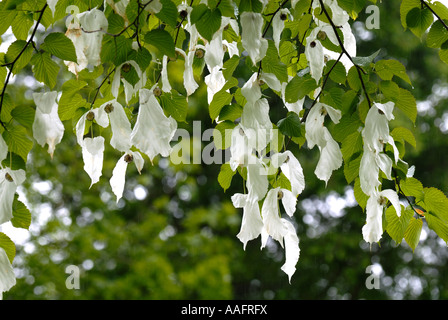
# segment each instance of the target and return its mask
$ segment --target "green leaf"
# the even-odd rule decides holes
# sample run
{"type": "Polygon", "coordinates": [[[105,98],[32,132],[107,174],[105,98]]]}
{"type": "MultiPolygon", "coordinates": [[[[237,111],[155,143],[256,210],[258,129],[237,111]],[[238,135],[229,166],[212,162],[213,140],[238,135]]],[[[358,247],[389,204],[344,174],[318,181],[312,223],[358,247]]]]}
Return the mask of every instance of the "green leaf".
{"type": "Polygon", "coordinates": [[[399,218],[394,207],[390,206],[385,210],[385,215],[387,223],[386,231],[393,240],[399,245],[403,239],[411,218],[414,213],[412,209],[404,210],[402,205],[401,215],[399,218]]]}
{"type": "Polygon", "coordinates": [[[15,120],[25,127],[29,129],[31,129],[34,121],[35,114],[35,110],[32,108],[28,106],[24,105],[19,105],[11,111],[11,114],[14,119],[15,120]]]}
{"type": "Polygon", "coordinates": [[[13,263],[14,258],[16,254],[16,248],[14,244],[10,238],[5,234],[0,232],[0,248],[3,248],[5,251],[11,264],[13,263]]]}
{"type": "Polygon", "coordinates": [[[276,50],[275,44],[272,40],[268,40],[268,47],[265,58],[263,60],[263,72],[268,73],[272,73],[277,77],[280,82],[288,82],[288,75],[287,66],[279,59],[277,48],[276,50]]]}
{"type": "Polygon", "coordinates": [[[370,66],[370,65],[379,54],[381,51],[381,49],[378,50],[371,55],[367,57],[352,57],[354,63],[359,66],[363,67],[367,67],[370,66]]]}
{"type": "Polygon", "coordinates": [[[332,71],[329,75],[330,79],[336,83],[340,84],[344,84],[346,80],[347,74],[346,70],[344,66],[340,61],[332,60],[327,62],[325,69],[324,74],[327,74],[331,69],[333,67],[332,71]]]}
{"type": "Polygon", "coordinates": [[[186,120],[188,109],[188,103],[186,97],[182,96],[177,91],[173,90],[169,93],[164,93],[159,97],[162,108],[166,111],[168,115],[172,116],[176,121],[181,122],[186,122],[186,120]]]}
{"type": "Polygon", "coordinates": [[[133,40],[122,35],[115,37],[106,34],[103,37],[102,47],[100,55],[102,63],[109,62],[113,62],[117,66],[129,60],[129,58],[134,51],[132,48],[132,44],[133,40]]]}
{"type": "Polygon", "coordinates": [[[430,10],[426,8],[419,8],[417,7],[412,9],[407,13],[406,18],[406,22],[407,26],[417,37],[421,37],[426,30],[430,27],[434,20],[433,15],[430,10]]]}
{"type": "Polygon", "coordinates": [[[237,171],[232,171],[229,164],[228,163],[224,163],[226,164],[221,165],[220,171],[218,175],[218,181],[221,187],[223,188],[224,192],[230,187],[232,179],[236,172],[237,171]]]}
{"type": "Polygon", "coordinates": [[[412,93],[405,89],[401,88],[399,90],[399,95],[397,101],[395,105],[398,108],[415,124],[415,123],[417,116],[417,106],[415,98],[412,94],[412,93]]]}
{"type": "Polygon", "coordinates": [[[420,0],[402,0],[400,8],[400,17],[402,25],[405,28],[407,28],[407,16],[408,12],[415,8],[421,8],[421,4],[420,0]]]}
{"type": "Polygon", "coordinates": [[[421,206],[427,211],[435,215],[444,222],[448,224],[448,199],[443,192],[436,188],[431,187],[431,188],[423,188],[424,196],[424,205],[421,206]]]}
{"type": "Polygon", "coordinates": [[[77,62],[77,57],[75,49],[73,42],[62,33],[55,32],[49,34],[45,39],[43,44],[40,48],[63,60],[77,62]]]}
{"type": "Polygon", "coordinates": [[[31,223],[31,214],[29,210],[25,205],[24,203],[19,200],[18,201],[18,196],[16,193],[14,200],[12,209],[13,211],[13,217],[11,220],[12,225],[17,228],[21,228],[26,229],[28,230],[31,223]]]}
{"type": "Polygon", "coordinates": [[[136,61],[142,71],[145,71],[148,67],[152,59],[152,57],[150,53],[146,48],[142,47],[140,48],[137,49],[139,50],[135,50],[130,54],[129,59],[132,60],[136,61]]]}
{"type": "Polygon", "coordinates": [[[73,118],[77,109],[88,103],[79,93],[81,89],[87,86],[87,82],[84,81],[71,79],[65,82],[62,86],[62,94],[59,100],[58,105],[58,113],[61,121],[69,120],[73,118]]]}
{"type": "Polygon", "coordinates": [[[379,77],[383,80],[392,80],[393,76],[397,76],[407,82],[408,84],[412,85],[411,81],[406,73],[406,69],[402,63],[396,60],[390,59],[392,60],[381,60],[375,63],[375,70],[379,77]]]}
{"type": "Polygon", "coordinates": [[[227,80],[231,77],[232,77],[233,73],[239,64],[240,60],[240,56],[239,58],[236,54],[229,59],[224,62],[222,70],[224,78],[227,80]]]}
{"type": "Polygon", "coordinates": [[[51,58],[50,54],[46,52],[39,52],[32,57],[31,62],[33,66],[33,70],[36,80],[42,82],[52,89],[56,85],[57,81],[57,77],[59,72],[60,66],[55,62],[51,58]]]}
{"type": "Polygon", "coordinates": [[[28,135],[26,129],[22,126],[18,125],[9,128],[7,132],[6,130],[3,134],[4,139],[10,151],[15,153],[22,157],[22,158],[26,163],[28,154],[31,150],[33,146],[33,142],[28,135]]]}
{"type": "Polygon", "coordinates": [[[206,40],[211,41],[216,31],[220,28],[221,24],[221,13],[219,9],[211,9],[213,10],[207,8],[200,17],[195,23],[197,30],[206,40]]]}
{"type": "Polygon", "coordinates": [[[12,31],[13,33],[16,38],[16,39],[23,40],[27,40],[29,32],[34,23],[34,22],[32,14],[27,13],[23,11],[19,11],[16,16],[12,24],[11,23],[12,31]]]}
{"type": "Polygon", "coordinates": [[[437,216],[427,213],[425,216],[425,218],[429,228],[431,229],[441,238],[447,243],[448,243],[448,224],[437,217],[437,216]]]}
{"type": "Polygon", "coordinates": [[[277,124],[278,128],[282,134],[291,137],[298,137],[302,136],[301,127],[302,126],[301,121],[299,117],[296,113],[292,112],[289,112],[286,117],[280,120],[279,120],[277,124]]]}
{"type": "Polygon", "coordinates": [[[177,26],[177,19],[179,15],[176,5],[170,0],[160,0],[161,4],[162,4],[162,8],[156,15],[159,19],[174,28],[177,26]]]}
{"type": "Polygon", "coordinates": [[[221,149],[223,150],[229,148],[231,144],[232,134],[232,132],[235,127],[236,126],[234,122],[228,121],[223,121],[216,125],[216,126],[213,131],[213,139],[216,149],[221,149]]]}
{"type": "Polygon", "coordinates": [[[403,192],[406,196],[410,196],[415,197],[416,201],[417,202],[422,201],[424,197],[423,186],[421,182],[415,178],[411,177],[407,177],[407,178],[400,181],[400,187],[403,192]]]}
{"type": "Polygon", "coordinates": [[[317,88],[317,84],[315,80],[308,74],[306,76],[300,77],[297,75],[288,83],[285,90],[285,94],[286,102],[293,103],[304,97],[312,91],[317,88]]]}
{"type": "Polygon", "coordinates": [[[261,12],[263,8],[262,3],[258,0],[242,0],[240,2],[238,10],[239,10],[240,14],[247,11],[250,12],[254,12],[259,13],[261,12]]]}
{"type": "Polygon", "coordinates": [[[426,40],[426,45],[431,48],[440,48],[444,42],[445,43],[448,39],[448,32],[441,22],[441,21],[438,20],[434,22],[429,31],[426,40]]]}
{"type": "Polygon", "coordinates": [[[402,143],[406,142],[413,146],[415,149],[416,147],[416,140],[412,132],[408,129],[404,127],[397,127],[392,130],[391,135],[394,139],[394,141],[397,141],[402,143]]]}
{"type": "Polygon", "coordinates": [[[22,40],[16,40],[9,46],[7,52],[5,56],[5,63],[13,63],[18,56],[22,51],[21,55],[14,64],[13,73],[16,74],[28,64],[33,54],[33,50],[32,46],[28,45],[26,41],[22,40]]]}
{"type": "Polygon", "coordinates": [[[365,210],[367,203],[369,197],[362,191],[360,184],[360,179],[358,178],[355,179],[354,190],[354,195],[357,202],[362,209],[365,210]]]}
{"type": "Polygon", "coordinates": [[[225,106],[230,104],[232,101],[233,97],[234,96],[225,90],[221,90],[215,94],[209,106],[209,111],[210,117],[213,121],[217,118],[220,113],[221,109],[225,106]]]}
{"type": "Polygon", "coordinates": [[[166,55],[174,59],[176,54],[175,49],[174,41],[170,34],[166,31],[161,29],[155,29],[150,31],[144,36],[145,42],[155,47],[159,50],[162,55],[166,55]]]}
{"type": "Polygon", "coordinates": [[[353,159],[350,159],[350,161],[345,161],[344,164],[344,175],[348,184],[352,183],[359,175],[359,169],[362,156],[362,154],[359,154],[358,156],[353,159]]]}
{"type": "Polygon", "coordinates": [[[224,121],[225,120],[234,121],[239,118],[241,117],[243,109],[240,105],[236,104],[229,104],[231,105],[227,105],[222,108],[219,114],[219,119],[224,121]]]}
{"type": "Polygon", "coordinates": [[[417,219],[413,217],[411,217],[407,228],[405,232],[404,237],[405,240],[412,249],[414,252],[419,242],[423,223],[422,219],[417,219]]]}
{"type": "Polygon", "coordinates": [[[341,149],[341,151],[344,161],[348,161],[352,156],[354,154],[363,150],[363,142],[361,132],[357,131],[351,133],[351,134],[346,135],[342,142],[341,149]]]}
{"type": "Polygon", "coordinates": [[[232,0],[220,0],[217,6],[221,12],[222,16],[230,17],[234,17],[235,15],[235,11],[234,9],[232,0]]]}

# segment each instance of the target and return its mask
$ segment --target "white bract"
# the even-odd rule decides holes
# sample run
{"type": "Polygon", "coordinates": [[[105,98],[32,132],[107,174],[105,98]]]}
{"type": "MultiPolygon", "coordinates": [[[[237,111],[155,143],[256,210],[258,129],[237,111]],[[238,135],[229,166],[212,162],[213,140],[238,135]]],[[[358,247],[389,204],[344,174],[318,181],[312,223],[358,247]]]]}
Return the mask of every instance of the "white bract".
{"type": "Polygon", "coordinates": [[[310,110],[305,125],[306,133],[305,135],[309,148],[313,148],[316,144],[320,151],[320,158],[315,170],[316,176],[327,183],[333,171],[339,168],[342,164],[342,154],[339,145],[332,137],[329,131],[324,125],[324,119],[326,115],[329,115],[331,119],[334,123],[339,123],[341,116],[341,111],[319,102],[310,110]]]}
{"type": "Polygon", "coordinates": [[[0,168],[1,166],[1,162],[5,159],[7,158],[8,151],[8,147],[2,135],[0,133],[0,168]]]}
{"type": "Polygon", "coordinates": [[[399,202],[399,198],[395,190],[387,189],[380,192],[375,191],[370,197],[367,202],[366,209],[366,213],[367,217],[366,224],[363,226],[362,231],[363,237],[366,242],[373,243],[378,242],[381,238],[383,232],[382,225],[382,220],[383,210],[387,203],[387,199],[389,200],[395,209],[396,213],[400,218],[401,212],[401,206],[399,202]]]}
{"type": "Polygon", "coordinates": [[[12,207],[14,199],[15,194],[18,186],[22,184],[25,180],[26,176],[25,171],[21,169],[17,170],[12,170],[9,168],[0,169],[0,225],[6,222],[11,220],[13,216],[12,213],[12,207]]]}
{"type": "Polygon", "coordinates": [[[300,163],[290,150],[288,150],[282,153],[278,153],[274,154],[271,158],[271,164],[276,168],[280,168],[284,175],[287,177],[291,184],[291,190],[295,197],[296,197],[304,190],[305,186],[305,180],[302,167],[301,167],[300,163]]]}
{"type": "Polygon", "coordinates": [[[131,134],[131,140],[132,144],[149,157],[151,162],[155,156],[159,154],[164,157],[169,156],[171,149],[170,142],[174,135],[177,128],[177,122],[171,117],[166,117],[161,106],[151,90],[145,89],[141,89],[139,92],[139,109],[136,122],[131,134]]]}
{"type": "Polygon", "coordinates": [[[110,180],[110,184],[113,192],[117,198],[117,203],[121,199],[124,190],[126,173],[127,167],[130,162],[134,162],[137,169],[140,174],[144,164],[144,160],[140,153],[136,152],[129,151],[121,157],[118,161],[114,169],[113,168],[112,176],[110,180]]]}
{"type": "Polygon", "coordinates": [[[260,13],[250,12],[243,12],[240,16],[240,21],[242,29],[242,44],[244,48],[248,53],[254,65],[264,58],[266,54],[268,46],[267,40],[262,37],[262,30],[264,21],[262,16],[260,13]]]}
{"type": "Polygon", "coordinates": [[[232,202],[235,208],[243,208],[243,216],[240,231],[237,235],[238,239],[243,243],[244,250],[246,248],[247,242],[256,238],[261,234],[263,226],[263,222],[261,216],[260,209],[257,201],[246,194],[236,193],[231,198],[232,202]]]}
{"type": "Polygon", "coordinates": [[[61,142],[65,128],[58,115],[58,105],[56,101],[57,95],[58,94],[55,90],[50,92],[42,93],[33,93],[33,98],[36,105],[36,110],[35,117],[32,128],[33,132],[33,136],[37,143],[43,147],[46,143],[48,146],[48,152],[52,158],[56,145],[61,142]]]}
{"type": "Polygon", "coordinates": [[[83,141],[82,153],[84,164],[84,169],[91,179],[91,183],[90,188],[94,184],[98,182],[102,174],[103,161],[104,151],[104,145],[105,139],[101,136],[93,138],[85,138],[83,141]]]}
{"type": "Polygon", "coordinates": [[[9,291],[16,283],[16,281],[14,271],[12,266],[4,249],[0,247],[0,300],[1,300],[3,296],[3,292],[9,291]]]}
{"type": "Polygon", "coordinates": [[[97,66],[101,64],[101,60],[100,56],[103,33],[102,31],[107,31],[108,25],[108,21],[103,12],[95,8],[89,11],[86,11],[75,16],[75,17],[68,27],[66,34],[66,36],[73,41],[77,57],[77,62],[65,61],[64,62],[68,67],[69,71],[77,75],[81,70],[85,69],[88,65],[97,66]]]}
{"type": "Polygon", "coordinates": [[[143,88],[146,83],[147,79],[146,75],[146,71],[142,71],[139,65],[134,60],[130,60],[123,63],[116,67],[114,77],[111,85],[111,89],[112,95],[116,98],[118,97],[120,86],[120,82],[122,82],[124,87],[125,99],[127,105],[132,98],[132,97],[137,94],[140,89],[143,88]],[[134,85],[130,84],[123,76],[122,78],[121,72],[130,72],[131,65],[133,67],[139,79],[134,85]]]}

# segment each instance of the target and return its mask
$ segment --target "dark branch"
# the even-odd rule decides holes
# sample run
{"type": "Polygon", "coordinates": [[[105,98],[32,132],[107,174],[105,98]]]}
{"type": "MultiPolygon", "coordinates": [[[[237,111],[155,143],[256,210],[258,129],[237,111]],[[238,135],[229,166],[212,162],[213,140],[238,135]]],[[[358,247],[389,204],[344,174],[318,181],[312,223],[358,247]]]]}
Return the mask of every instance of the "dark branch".
{"type": "MultiPolygon", "coordinates": [[[[43,8],[37,12],[41,13],[40,14],[37,21],[32,33],[29,39],[25,45],[13,61],[3,65],[1,66],[8,66],[9,70],[6,78],[4,84],[2,91],[0,95],[1,96],[0,101],[0,116],[3,105],[5,92],[10,80],[11,75],[13,71],[15,64],[19,59],[25,51],[27,47],[31,44],[34,46],[33,40],[37,31],[38,27],[46,9],[48,5],[46,3],[43,8]]],[[[4,124],[0,118],[0,124],[6,129],[5,125],[4,124]]]]}

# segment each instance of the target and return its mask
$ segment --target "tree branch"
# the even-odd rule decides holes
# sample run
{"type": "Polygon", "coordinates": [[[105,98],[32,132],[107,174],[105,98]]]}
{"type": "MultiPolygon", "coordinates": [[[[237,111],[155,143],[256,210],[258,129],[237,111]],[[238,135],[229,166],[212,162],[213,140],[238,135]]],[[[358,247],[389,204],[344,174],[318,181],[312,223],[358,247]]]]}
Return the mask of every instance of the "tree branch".
{"type": "Polygon", "coordinates": [[[442,24],[447,31],[448,31],[448,26],[443,20],[424,0],[420,0],[422,5],[423,6],[427,7],[432,13],[442,24]]]}
{"type": "Polygon", "coordinates": [[[322,11],[325,15],[329,21],[335,34],[340,47],[341,47],[342,53],[346,55],[356,68],[361,84],[363,90],[365,94],[366,99],[368,103],[369,108],[371,108],[371,102],[361,73],[365,73],[365,71],[358,65],[354,62],[351,56],[347,51],[344,46],[342,40],[337,32],[337,27],[332,20],[325,7],[323,3],[323,0],[319,0],[321,7],[322,11]]]}
{"type": "MultiPolygon", "coordinates": [[[[7,63],[1,66],[8,66],[9,70],[6,78],[4,84],[2,91],[0,95],[1,96],[0,101],[0,116],[2,110],[4,99],[5,92],[10,80],[11,75],[14,68],[15,64],[19,59],[25,51],[27,47],[32,43],[34,47],[33,40],[34,38],[41,20],[42,20],[43,15],[48,5],[46,3],[43,8],[37,12],[41,13],[40,14],[37,21],[32,33],[29,39],[25,45],[13,61],[9,63],[7,63]]],[[[0,123],[6,131],[6,128],[4,124],[1,120],[1,117],[0,119],[0,123]]]]}

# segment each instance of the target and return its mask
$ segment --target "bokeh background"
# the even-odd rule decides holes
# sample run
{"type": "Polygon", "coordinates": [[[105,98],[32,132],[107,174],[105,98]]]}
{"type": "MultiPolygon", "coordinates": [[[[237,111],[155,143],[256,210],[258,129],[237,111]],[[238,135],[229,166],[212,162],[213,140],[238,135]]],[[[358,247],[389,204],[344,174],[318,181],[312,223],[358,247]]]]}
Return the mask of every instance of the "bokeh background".
{"type": "MultiPolygon", "coordinates": [[[[235,175],[230,188],[224,193],[217,181],[220,166],[203,164],[171,165],[168,159],[157,158],[152,165],[148,160],[140,176],[133,165],[128,166],[124,198],[117,203],[108,183],[120,154],[106,146],[102,179],[89,190],[90,180],[84,171],[80,148],[76,143],[72,123],[66,123],[66,133],[52,161],[45,149],[35,144],[27,166],[27,179],[19,193],[32,212],[33,221],[29,231],[17,229],[5,224],[2,229],[17,243],[17,254],[13,264],[17,278],[17,285],[4,295],[5,299],[448,299],[447,245],[424,225],[420,243],[414,252],[404,241],[398,245],[385,233],[379,245],[370,246],[362,240],[361,228],[365,222],[365,214],[354,199],[352,187],[346,185],[342,168],[334,173],[327,187],[313,173],[319,155],[317,149],[293,149],[305,171],[306,189],[299,199],[294,219],[300,240],[301,256],[291,283],[280,269],[284,262],[284,250],[273,242],[260,251],[260,238],[249,242],[245,251],[236,236],[241,223],[242,209],[234,209],[230,200],[231,195],[242,190],[242,179],[235,175]],[[67,290],[65,268],[69,265],[77,265],[81,270],[79,290],[67,290]],[[380,289],[366,289],[366,269],[370,264],[380,281],[380,289]]],[[[399,83],[416,97],[419,116],[415,126],[398,114],[391,126],[404,125],[416,135],[417,149],[407,146],[405,160],[416,167],[415,176],[426,186],[448,191],[447,161],[448,149],[448,68],[439,58],[436,50],[426,48],[423,42],[401,26],[399,11],[400,0],[379,2],[381,24],[379,30],[365,30],[366,16],[363,12],[352,26],[358,40],[358,56],[367,56],[381,48],[380,57],[398,59],[405,65],[413,84],[399,83]]],[[[213,126],[207,112],[205,85],[189,99],[188,121],[180,126],[191,131],[193,121],[201,121],[202,131],[213,126]]],[[[31,93],[42,88],[33,80],[31,71],[23,71],[7,89],[18,104],[33,106],[31,93]]],[[[274,123],[285,116],[286,110],[279,99],[270,95],[271,119],[274,123]]],[[[181,84],[179,64],[171,63],[172,82],[181,84]]],[[[243,69],[236,75],[242,79],[249,79],[249,71],[243,69]]],[[[59,87],[68,76],[61,71],[59,87]]]]}

